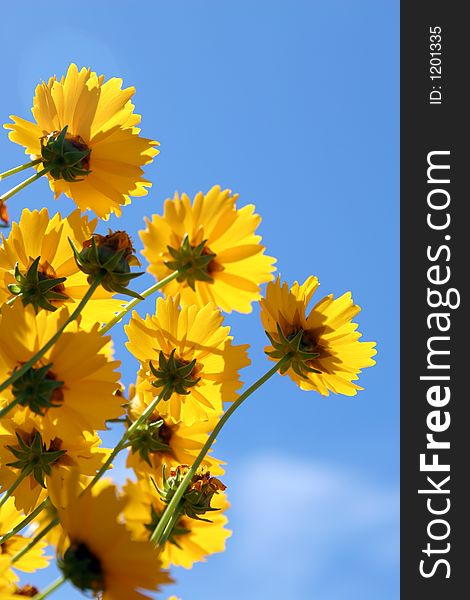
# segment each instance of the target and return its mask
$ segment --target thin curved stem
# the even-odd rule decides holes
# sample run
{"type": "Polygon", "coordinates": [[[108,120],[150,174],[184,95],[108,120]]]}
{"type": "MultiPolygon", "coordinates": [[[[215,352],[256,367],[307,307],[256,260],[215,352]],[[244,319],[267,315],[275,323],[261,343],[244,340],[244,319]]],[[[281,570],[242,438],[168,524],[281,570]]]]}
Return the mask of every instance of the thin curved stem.
{"type": "Polygon", "coordinates": [[[44,591],[39,593],[34,596],[33,600],[41,600],[45,598],[60,587],[66,580],[64,576],[62,576],[48,586],[44,591]]]}
{"type": "Polygon", "coordinates": [[[11,564],[13,564],[19,560],[23,556],[33,548],[37,543],[41,541],[43,537],[47,535],[52,528],[53,530],[55,526],[59,524],[59,519],[54,519],[36,535],[33,538],[28,544],[13,556],[11,558],[11,564]]]}
{"type": "Polygon", "coordinates": [[[0,182],[8,177],[18,173],[26,169],[34,166],[44,161],[41,157],[37,159],[33,160],[6,171],[2,173],[0,173],[0,182]]]}
{"type": "Polygon", "coordinates": [[[9,539],[20,532],[32,521],[45,509],[46,509],[49,503],[49,498],[46,498],[37,506],[35,510],[28,515],[15,527],[11,531],[4,535],[0,537],[0,546],[5,543],[9,539]]]}
{"type": "Polygon", "coordinates": [[[39,179],[44,175],[45,175],[53,168],[49,166],[36,173],[19,184],[15,186],[8,191],[0,197],[0,202],[3,202],[7,200],[18,193],[26,187],[35,181],[39,179]]]}
{"type": "Polygon", "coordinates": [[[276,373],[291,357],[287,355],[255,382],[243,393],[239,397],[227,410],[223,415],[207,440],[193,464],[183,479],[160,519],[150,538],[150,540],[160,546],[162,544],[165,531],[168,524],[175,512],[177,512],[179,503],[182,497],[198,468],[221,430],[230,417],[247,398],[252,394],[276,373]]]}
{"type": "Polygon", "coordinates": [[[123,309],[116,314],[109,322],[100,329],[100,334],[105,334],[127,314],[131,310],[144,299],[160,289],[176,278],[179,274],[179,271],[175,271],[163,279],[157,282],[141,293],[142,298],[136,298],[126,304],[123,309]]]}
{"type": "Polygon", "coordinates": [[[160,401],[165,395],[167,391],[167,386],[165,386],[160,394],[154,399],[140,416],[129,427],[111,453],[106,461],[83,491],[82,494],[89,489],[91,489],[95,484],[108,469],[114,459],[121,450],[125,448],[128,440],[132,433],[148,420],[148,419],[154,411],[160,401]]]}
{"type": "Polygon", "coordinates": [[[43,538],[49,533],[49,531],[59,524],[59,518],[55,518],[42,530],[24,547],[14,555],[11,559],[11,564],[15,563],[31,549],[43,538]]]}
{"type": "MultiPolygon", "coordinates": [[[[95,279],[86,293],[76,308],[54,335],[32,358],[22,365],[22,367],[14,371],[10,377],[0,385],[0,393],[4,390],[28,371],[54,344],[68,325],[70,323],[76,319],[95,291],[99,286],[104,275],[100,275],[95,279]]],[[[6,406],[0,410],[0,419],[4,416],[17,404],[17,400],[15,399],[6,406]]]]}
{"type": "Polygon", "coordinates": [[[25,468],[21,472],[17,478],[14,482],[6,491],[0,500],[0,508],[4,506],[4,505],[8,500],[24,479],[30,474],[32,469],[25,468]]]}
{"type": "MultiPolygon", "coordinates": [[[[165,394],[166,392],[166,385],[161,393],[153,400],[142,414],[129,428],[126,433],[117,445],[105,463],[80,495],[84,494],[87,490],[91,489],[94,485],[106,471],[117,454],[125,447],[125,443],[132,432],[148,419],[155,409],[158,403],[165,394]]],[[[59,518],[54,518],[46,527],[33,538],[30,543],[11,558],[11,563],[15,563],[32,548],[52,529],[59,524],[59,518]]]]}

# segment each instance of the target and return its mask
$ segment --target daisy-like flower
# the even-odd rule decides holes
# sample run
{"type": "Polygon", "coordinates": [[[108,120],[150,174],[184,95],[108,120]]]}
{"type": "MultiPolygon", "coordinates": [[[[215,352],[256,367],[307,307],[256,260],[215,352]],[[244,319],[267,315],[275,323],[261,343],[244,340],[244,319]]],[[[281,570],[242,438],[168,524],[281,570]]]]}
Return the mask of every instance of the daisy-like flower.
{"type": "Polygon", "coordinates": [[[354,304],[350,291],[335,300],[331,294],[319,301],[307,315],[307,306],[319,285],[317,277],[310,276],[301,286],[296,281],[290,289],[286,283],[281,284],[279,277],[275,282],[268,284],[265,297],[261,302],[261,321],[272,345],[264,349],[270,358],[277,361],[289,354],[291,358],[280,370],[281,374],[287,373],[302,390],[315,390],[326,396],[331,392],[351,396],[363,389],[354,383],[362,369],[376,364],[372,358],[376,353],[374,342],[359,342],[361,336],[352,320],[360,311],[360,307],[354,304]]]}
{"type": "MultiPolygon", "coordinates": [[[[127,467],[132,468],[138,474],[160,474],[164,465],[171,466],[177,464],[192,464],[218,421],[218,417],[210,417],[204,421],[193,423],[190,427],[181,422],[176,423],[168,416],[162,417],[157,408],[145,424],[135,431],[129,439],[129,453],[127,461],[127,467]]],[[[129,424],[137,419],[144,411],[146,407],[142,394],[135,394],[131,399],[129,407],[129,424]]],[[[207,454],[201,465],[215,475],[222,475],[224,471],[220,461],[207,454]]]]}
{"type": "Polygon", "coordinates": [[[143,254],[149,262],[148,271],[161,280],[175,270],[180,270],[179,276],[163,288],[164,294],[173,295],[180,291],[182,304],[195,304],[201,307],[211,302],[226,312],[237,311],[243,313],[252,312],[251,303],[260,299],[260,285],[273,279],[274,259],[264,254],[264,248],[260,243],[261,237],[254,232],[262,219],[254,213],[255,207],[249,204],[237,210],[236,201],[239,195],[231,195],[231,190],[221,190],[220,186],[215,186],[205,195],[198,192],[192,205],[188,196],[175,194],[174,198],[165,200],[163,216],[154,215],[151,221],[146,219],[147,229],[140,232],[144,247],[143,254]]]}
{"type": "Polygon", "coordinates": [[[16,507],[26,513],[30,512],[47,497],[48,481],[54,471],[65,477],[64,472],[73,467],[78,468],[81,475],[93,476],[109,456],[110,450],[101,448],[101,440],[97,435],[86,432],[71,438],[50,437],[47,433],[41,434],[35,421],[30,418],[23,419],[25,413],[20,413],[0,427],[0,493],[9,489],[20,477],[25,476],[13,493],[16,507]]]}
{"type": "Polygon", "coordinates": [[[131,99],[135,92],[133,87],[122,89],[122,79],[112,78],[105,82],[103,77],[85,68],[79,70],[75,64],[71,64],[65,77],[58,80],[55,76],[37,86],[32,111],[35,123],[12,115],[13,123],[5,124],[5,128],[11,130],[9,136],[12,141],[25,147],[25,153],[42,161],[35,167],[40,171],[46,167],[50,185],[56,198],[62,193],[73,199],[81,211],[92,209],[100,218],[105,218],[112,212],[121,215],[121,205],[130,203],[130,196],[144,196],[151,184],[142,177],[143,171],[141,167],[151,162],[158,151],[155,147],[159,143],[139,136],[140,130],[136,126],[140,121],[140,116],[135,113],[131,99]]]}
{"type": "MultiPolygon", "coordinates": [[[[3,598],[2,594],[9,592],[13,595],[18,589],[16,584],[19,580],[18,576],[15,571],[11,568],[11,558],[23,549],[31,540],[18,534],[11,537],[0,546],[0,598],[3,598]]],[[[24,572],[32,573],[39,569],[46,568],[49,563],[48,557],[43,554],[47,545],[44,541],[39,541],[34,547],[20,558],[14,564],[14,568],[24,572]]],[[[15,508],[14,502],[13,498],[9,498],[0,509],[0,536],[7,534],[18,525],[24,518],[24,514],[15,508]]]]}
{"type": "MultiPolygon", "coordinates": [[[[24,418],[29,417],[35,421],[41,434],[50,441],[57,437],[63,440],[71,439],[85,431],[92,433],[97,429],[106,429],[106,419],[117,418],[123,414],[122,399],[113,393],[119,388],[119,373],[115,370],[119,365],[119,361],[112,361],[107,358],[105,349],[110,337],[100,335],[97,325],[88,331],[81,330],[79,319],[68,325],[66,330],[36,364],[0,395],[0,406],[16,400],[15,413],[25,413],[24,418]]],[[[0,380],[4,380],[36,354],[53,336],[68,317],[68,310],[63,308],[53,313],[41,310],[37,315],[31,306],[24,307],[16,302],[11,306],[3,305],[0,319],[0,338],[2,342],[0,349],[0,380]]]]}
{"type": "MultiPolygon", "coordinates": [[[[191,568],[195,562],[205,562],[205,556],[224,551],[227,538],[231,536],[231,532],[225,528],[228,521],[223,512],[230,506],[223,492],[219,492],[212,498],[212,507],[218,509],[206,515],[210,522],[190,518],[184,515],[178,520],[160,555],[164,569],[171,565],[181,566],[187,569],[191,568]]],[[[136,540],[148,540],[158,523],[159,519],[165,508],[165,504],[160,499],[153,485],[146,479],[141,479],[136,483],[128,481],[124,488],[127,503],[124,510],[124,515],[127,526],[136,540]]]]}
{"type": "Polygon", "coordinates": [[[199,309],[196,305],[179,307],[180,297],[157,299],[155,315],[142,319],[135,311],[130,322],[125,328],[128,337],[127,348],[139,360],[141,367],[138,374],[138,393],[142,395],[144,405],[148,406],[154,397],[160,394],[165,394],[157,408],[159,415],[170,417],[176,423],[180,421],[189,426],[196,422],[218,415],[223,412],[223,402],[232,402],[241,384],[238,371],[249,364],[246,346],[233,346],[229,327],[222,326],[223,319],[221,313],[210,304],[199,309]]]}
{"type": "Polygon", "coordinates": [[[71,477],[63,484],[55,477],[52,481],[52,497],[57,510],[61,525],[67,538],[59,544],[59,565],[65,577],[80,590],[101,596],[102,600],[142,600],[150,597],[137,590],[158,590],[162,584],[172,582],[167,572],[163,571],[155,548],[147,541],[134,541],[120,519],[125,503],[125,499],[116,497],[116,488],[111,485],[100,488],[95,494],[90,491],[79,496],[75,478],[71,477]]]}
{"type": "MultiPolygon", "coordinates": [[[[41,211],[31,211],[25,208],[18,223],[13,223],[9,237],[2,237],[2,244],[0,248],[0,305],[20,294],[24,305],[30,304],[38,310],[42,308],[53,311],[66,304],[72,312],[89,288],[86,275],[77,266],[68,238],[81,248],[93,235],[98,219],[91,221],[85,216],[81,217],[79,211],[75,211],[63,219],[58,212],[52,218],[44,207],[41,211]]],[[[121,301],[112,299],[112,294],[100,286],[81,312],[83,325],[105,322],[122,305],[121,301]]]]}

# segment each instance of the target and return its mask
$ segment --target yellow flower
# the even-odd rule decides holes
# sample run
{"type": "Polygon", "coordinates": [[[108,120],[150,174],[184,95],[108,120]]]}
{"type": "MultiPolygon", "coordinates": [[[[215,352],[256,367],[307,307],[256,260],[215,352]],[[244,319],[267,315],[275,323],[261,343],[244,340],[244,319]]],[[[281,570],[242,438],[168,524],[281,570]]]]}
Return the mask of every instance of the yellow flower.
{"type": "MultiPolygon", "coordinates": [[[[11,558],[26,546],[31,540],[21,535],[17,534],[9,538],[7,541],[0,545],[0,597],[1,599],[4,587],[16,589],[16,584],[18,577],[11,567],[11,558]]],[[[48,557],[44,556],[44,551],[47,545],[44,541],[39,541],[34,547],[20,558],[14,564],[14,568],[21,571],[31,573],[48,566],[48,557]]],[[[16,509],[14,503],[13,498],[9,498],[0,509],[0,536],[7,534],[21,522],[24,518],[24,514],[16,509]]]]}
{"type": "Polygon", "coordinates": [[[144,321],[135,311],[130,322],[125,328],[128,337],[127,348],[139,361],[141,365],[137,387],[147,407],[152,399],[166,389],[165,385],[168,381],[173,382],[170,391],[158,405],[159,415],[169,416],[176,422],[182,421],[186,426],[222,413],[223,403],[235,400],[237,389],[241,386],[238,370],[249,364],[245,346],[233,346],[229,334],[230,328],[222,326],[223,316],[210,303],[199,310],[196,305],[179,307],[180,299],[176,298],[157,299],[155,316],[147,315],[144,321]]]}
{"type": "Polygon", "coordinates": [[[112,212],[121,215],[121,205],[130,203],[129,196],[144,196],[151,184],[142,177],[142,166],[151,162],[158,152],[155,147],[159,143],[139,136],[140,129],[135,126],[140,122],[140,116],[133,113],[134,107],[130,100],[136,91],[133,87],[122,89],[122,79],[112,78],[105,82],[103,77],[83,67],[79,72],[75,64],[71,64],[65,77],[58,80],[55,76],[37,86],[32,111],[35,123],[13,116],[9,117],[14,121],[3,126],[12,132],[8,135],[12,141],[25,147],[25,153],[35,158],[44,157],[44,162],[35,167],[40,170],[53,162],[64,165],[64,158],[71,167],[54,168],[48,175],[50,186],[56,198],[62,193],[73,199],[81,211],[91,209],[100,217],[106,217],[112,212]],[[59,137],[66,127],[65,141],[59,137]]]}
{"type": "Polygon", "coordinates": [[[110,450],[100,448],[101,440],[96,434],[91,434],[85,431],[77,436],[63,438],[42,434],[38,431],[36,422],[20,413],[0,427],[0,492],[8,490],[24,471],[27,475],[13,492],[16,507],[26,513],[30,512],[47,497],[47,485],[52,472],[56,472],[63,478],[70,467],[77,467],[81,475],[93,476],[109,456],[110,450]]]}
{"type": "MultiPolygon", "coordinates": [[[[131,436],[127,467],[133,468],[137,474],[146,473],[160,476],[164,464],[170,466],[174,464],[192,464],[218,421],[217,417],[209,417],[207,421],[195,422],[190,427],[181,422],[176,423],[168,416],[164,417],[160,415],[157,408],[145,424],[131,436]]],[[[134,421],[145,410],[146,406],[141,394],[135,394],[130,402],[129,409],[130,421],[134,421]]],[[[202,464],[214,475],[222,475],[224,471],[220,461],[207,454],[202,464]]]]}
{"type": "MultiPolygon", "coordinates": [[[[17,399],[16,413],[24,413],[35,421],[41,434],[49,440],[59,437],[63,440],[75,437],[85,431],[92,433],[97,429],[106,429],[106,419],[116,418],[123,415],[122,398],[114,393],[119,387],[119,373],[115,371],[120,362],[108,360],[104,352],[110,338],[99,334],[97,324],[89,331],[80,330],[79,321],[74,321],[37,363],[2,394],[0,404],[5,404],[17,399]]],[[[31,306],[23,307],[21,302],[16,302],[11,306],[3,305],[0,320],[0,338],[2,342],[0,349],[0,380],[6,380],[13,371],[28,361],[55,333],[68,317],[68,309],[62,308],[53,313],[42,311],[37,314],[31,306]]]]}
{"type": "Polygon", "coordinates": [[[78,497],[77,480],[70,476],[63,485],[56,477],[51,479],[52,497],[56,499],[56,506],[61,525],[68,538],[59,545],[59,565],[64,574],[77,588],[94,593],[102,592],[102,600],[142,600],[149,597],[136,590],[158,590],[160,585],[171,582],[167,573],[163,571],[155,548],[147,541],[133,541],[125,526],[120,521],[120,514],[124,509],[125,499],[116,499],[116,488],[112,486],[103,487],[95,493],[88,492],[78,497]]]}
{"type": "MultiPolygon", "coordinates": [[[[354,383],[362,369],[376,364],[372,358],[376,353],[374,342],[359,342],[361,335],[357,330],[357,325],[351,321],[360,311],[360,307],[354,304],[350,291],[335,300],[332,293],[318,302],[307,316],[306,309],[319,284],[316,277],[311,276],[301,286],[297,282],[289,289],[287,283],[281,284],[280,279],[267,285],[266,298],[261,301],[261,318],[263,326],[273,344],[265,349],[272,360],[278,360],[284,355],[290,352],[293,356],[286,366],[288,374],[302,390],[315,390],[326,396],[331,392],[351,396],[363,389],[354,383]]],[[[287,372],[284,368],[281,373],[287,372]]]]}
{"type": "MultiPolygon", "coordinates": [[[[88,290],[87,276],[77,266],[68,238],[81,248],[94,232],[97,223],[97,219],[90,222],[86,216],[81,217],[79,211],[75,211],[63,219],[58,212],[51,218],[44,207],[41,211],[31,211],[25,208],[18,223],[13,223],[10,235],[6,238],[2,236],[3,243],[0,247],[0,304],[15,297],[8,286],[15,286],[19,283],[15,276],[15,264],[20,274],[25,277],[35,260],[39,258],[37,267],[38,281],[64,279],[44,294],[37,292],[38,288],[31,286],[23,293],[23,303],[29,303],[39,309],[42,304],[40,299],[45,296],[48,310],[53,310],[66,304],[72,312],[88,290]]],[[[121,307],[122,301],[112,299],[111,293],[99,286],[82,312],[83,325],[106,322],[112,314],[121,307]]]]}
{"type": "Polygon", "coordinates": [[[180,291],[182,304],[195,304],[201,307],[211,302],[226,312],[236,311],[244,313],[252,312],[251,303],[260,299],[260,285],[273,279],[274,259],[265,255],[260,236],[254,233],[261,220],[254,212],[255,207],[251,204],[237,210],[235,205],[238,195],[231,195],[231,190],[222,190],[216,185],[205,195],[197,193],[193,205],[186,193],[165,201],[163,218],[155,214],[151,221],[146,219],[147,229],[139,233],[144,245],[143,253],[150,264],[148,269],[159,281],[178,268],[184,268],[184,273],[163,288],[165,294],[174,295],[180,291]]]}
{"type": "MultiPolygon", "coordinates": [[[[226,540],[232,532],[224,528],[228,521],[223,512],[230,506],[224,493],[220,492],[212,498],[212,506],[220,510],[207,513],[204,518],[208,518],[211,522],[193,519],[183,516],[178,520],[169,539],[165,544],[160,555],[164,568],[174,565],[190,569],[195,562],[205,562],[205,556],[224,551],[226,540]]],[[[130,481],[123,487],[127,503],[124,510],[124,515],[127,525],[136,540],[148,540],[154,529],[165,507],[153,486],[148,480],[141,479],[136,483],[130,481]]]]}

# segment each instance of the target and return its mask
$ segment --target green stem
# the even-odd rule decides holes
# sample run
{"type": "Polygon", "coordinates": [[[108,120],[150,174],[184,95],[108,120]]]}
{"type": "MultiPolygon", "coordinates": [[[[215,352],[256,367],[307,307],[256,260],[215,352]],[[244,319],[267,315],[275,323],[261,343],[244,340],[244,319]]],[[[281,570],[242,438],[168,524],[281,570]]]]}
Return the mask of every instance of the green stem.
{"type": "Polygon", "coordinates": [[[162,545],[162,539],[168,523],[172,517],[173,514],[177,512],[178,506],[181,499],[198,468],[221,430],[230,417],[244,401],[276,373],[282,366],[286,362],[292,357],[288,355],[277,362],[277,364],[268,371],[245,391],[239,397],[227,410],[222,416],[204,445],[195,461],[183,479],[160,519],[156,527],[151,536],[150,540],[158,545],[162,545]]]}
{"type": "Polygon", "coordinates": [[[65,577],[62,576],[48,586],[44,591],[39,593],[34,596],[33,600],[41,600],[45,598],[50,594],[56,590],[66,581],[65,577]]]}
{"type": "Polygon", "coordinates": [[[14,482],[4,494],[0,501],[0,509],[4,505],[24,479],[31,473],[32,469],[25,468],[21,472],[17,478],[14,482]]]}
{"type": "Polygon", "coordinates": [[[46,167],[40,171],[25,180],[11,189],[0,197],[0,202],[7,200],[38,179],[39,179],[50,171],[52,167],[46,167]]]}
{"type": "Polygon", "coordinates": [[[162,534],[161,540],[160,540],[158,545],[162,547],[167,541],[170,536],[173,529],[176,524],[180,518],[181,514],[180,510],[175,510],[175,511],[168,522],[162,534]]]}
{"type": "MultiPolygon", "coordinates": [[[[100,334],[105,334],[142,300],[138,298],[136,298],[126,304],[123,309],[116,314],[107,324],[100,329],[100,334]]],[[[140,294],[144,300],[146,298],[166,285],[179,275],[179,271],[175,271],[163,279],[151,286],[140,294]]]]}
{"type": "Polygon", "coordinates": [[[49,498],[47,498],[37,506],[35,510],[28,515],[15,527],[9,532],[1,537],[0,538],[0,546],[13,536],[17,534],[23,529],[41,513],[48,506],[49,502],[49,498]]]}
{"type": "MultiPolygon", "coordinates": [[[[77,307],[53,336],[32,358],[22,365],[22,367],[14,371],[10,377],[0,385],[0,392],[1,392],[27,372],[55,343],[67,326],[70,323],[76,319],[86,304],[100,284],[104,275],[97,276],[80,302],[77,307]]],[[[13,400],[6,406],[0,410],[0,418],[4,417],[17,403],[17,399],[13,400]]]]}
{"type": "Polygon", "coordinates": [[[8,170],[2,173],[0,173],[0,181],[10,176],[20,172],[26,169],[34,166],[44,161],[43,160],[42,158],[38,158],[16,167],[8,170]]]}
{"type": "MultiPolygon", "coordinates": [[[[130,433],[146,421],[155,409],[159,401],[166,394],[166,385],[161,393],[152,402],[136,421],[131,425],[126,433],[113,451],[108,459],[85,489],[80,493],[83,494],[94,485],[108,468],[114,458],[117,454],[124,446],[130,433]]],[[[59,524],[59,518],[54,518],[46,527],[33,538],[30,543],[12,557],[11,562],[12,564],[16,562],[33,547],[52,529],[59,524]]]]}
{"type": "Polygon", "coordinates": [[[23,548],[14,555],[11,559],[11,564],[15,563],[31,549],[44,537],[45,537],[49,531],[59,524],[59,519],[55,518],[41,531],[23,548]]]}
{"type": "Polygon", "coordinates": [[[167,386],[165,386],[160,394],[154,399],[140,416],[129,427],[111,453],[106,461],[87,486],[82,493],[92,488],[95,484],[108,469],[114,459],[121,450],[125,448],[127,442],[132,433],[148,420],[151,415],[160,401],[165,395],[167,391],[167,386]]]}

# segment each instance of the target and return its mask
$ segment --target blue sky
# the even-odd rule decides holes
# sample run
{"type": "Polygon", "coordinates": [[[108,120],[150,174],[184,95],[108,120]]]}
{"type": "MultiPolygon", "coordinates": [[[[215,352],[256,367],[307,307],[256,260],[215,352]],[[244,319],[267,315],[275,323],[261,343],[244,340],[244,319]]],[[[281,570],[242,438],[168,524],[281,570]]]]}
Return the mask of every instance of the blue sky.
{"type": "MultiPolygon", "coordinates": [[[[366,389],[354,398],[329,397],[299,391],[286,377],[273,379],[239,411],[218,439],[216,455],[228,461],[227,482],[231,502],[230,523],[234,533],[225,552],[190,570],[175,570],[177,585],[170,590],[185,600],[203,600],[209,585],[224,600],[393,600],[398,597],[399,371],[398,355],[399,81],[399,0],[267,1],[104,1],[75,5],[51,0],[46,7],[27,0],[9,5],[1,37],[3,90],[0,99],[0,117],[5,123],[11,113],[28,118],[35,84],[53,74],[62,75],[71,61],[136,86],[135,107],[142,116],[143,134],[161,141],[161,153],[146,172],[154,185],[148,197],[136,200],[125,211],[125,225],[140,248],[137,231],[143,228],[143,216],[161,212],[163,200],[178,190],[192,195],[217,183],[240,193],[239,205],[254,203],[263,220],[260,230],[269,254],[277,257],[280,276],[290,282],[318,275],[321,294],[351,292],[363,310],[357,318],[364,340],[377,340],[377,366],[364,372],[359,382],[366,389]]],[[[256,307],[251,315],[230,315],[227,320],[238,343],[250,343],[252,366],[244,372],[244,381],[252,382],[269,367],[262,350],[265,342],[256,307]]],[[[23,206],[70,212],[74,205],[64,197],[55,203],[44,180],[9,202],[12,219],[17,219],[23,206]]],[[[23,149],[8,142],[6,131],[0,135],[0,150],[4,169],[23,162],[23,149]]],[[[117,357],[126,360],[123,383],[134,381],[136,364],[124,350],[122,329],[116,328],[117,357]]],[[[56,576],[49,571],[30,578],[43,586],[56,576]]],[[[65,588],[52,597],[72,599],[82,596],[65,588]]],[[[147,300],[138,310],[142,314],[153,310],[154,300],[147,300]]],[[[145,275],[135,287],[142,289],[153,280],[145,275]]]]}

